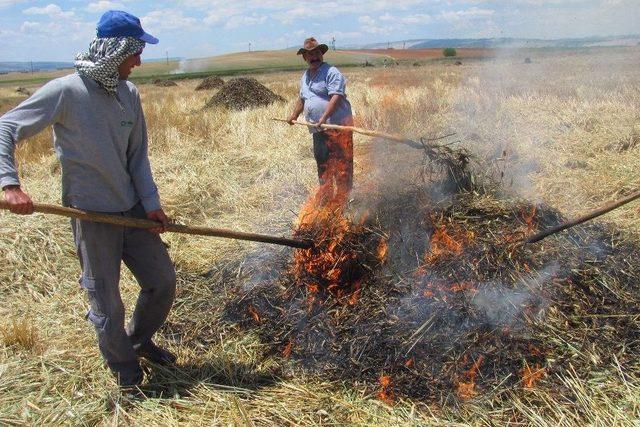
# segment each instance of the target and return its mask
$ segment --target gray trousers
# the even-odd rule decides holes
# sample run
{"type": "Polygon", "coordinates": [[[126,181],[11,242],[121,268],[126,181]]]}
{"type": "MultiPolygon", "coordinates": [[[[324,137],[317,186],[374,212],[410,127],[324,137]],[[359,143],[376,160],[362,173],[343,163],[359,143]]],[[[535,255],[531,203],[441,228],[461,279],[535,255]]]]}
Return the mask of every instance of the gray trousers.
{"type": "MultiPolygon", "coordinates": [[[[176,278],[175,270],[163,243],[158,235],[143,229],[130,228],[73,219],[71,222],[78,256],[82,270],[80,284],[87,291],[90,307],[87,317],[95,327],[100,351],[111,370],[116,374],[126,377],[134,376],[140,369],[135,350],[147,343],[166,320],[175,296],[176,278]],[[125,311],[119,289],[120,269],[122,260],[134,275],[141,289],[136,305],[127,328],[125,330],[125,311]]],[[[129,211],[115,214],[126,217],[147,218],[144,210],[139,203],[129,211]]]]}

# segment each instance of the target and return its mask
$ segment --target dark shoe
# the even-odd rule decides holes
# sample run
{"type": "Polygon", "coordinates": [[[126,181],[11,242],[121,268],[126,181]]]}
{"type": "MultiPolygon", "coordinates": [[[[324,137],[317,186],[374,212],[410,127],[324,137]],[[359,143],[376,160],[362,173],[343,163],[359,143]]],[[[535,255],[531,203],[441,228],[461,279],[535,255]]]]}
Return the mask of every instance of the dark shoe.
{"type": "Polygon", "coordinates": [[[109,364],[109,367],[116,378],[118,385],[124,389],[130,389],[135,388],[141,385],[144,379],[144,375],[139,363],[137,362],[119,363],[109,364]]]}
{"type": "Polygon", "coordinates": [[[175,363],[177,358],[173,353],[156,345],[152,341],[148,341],[147,343],[138,347],[134,346],[135,351],[138,357],[141,357],[159,365],[171,365],[175,363]]]}
{"type": "Polygon", "coordinates": [[[117,375],[117,379],[119,387],[126,389],[131,389],[139,387],[142,384],[144,376],[141,371],[139,374],[132,378],[124,378],[120,375],[117,375]]]}

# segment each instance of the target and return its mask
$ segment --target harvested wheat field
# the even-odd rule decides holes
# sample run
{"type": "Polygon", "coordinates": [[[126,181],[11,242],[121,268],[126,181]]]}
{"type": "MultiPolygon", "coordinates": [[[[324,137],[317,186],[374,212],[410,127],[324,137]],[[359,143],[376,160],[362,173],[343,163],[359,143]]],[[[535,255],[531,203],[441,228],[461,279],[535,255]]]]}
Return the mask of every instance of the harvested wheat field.
{"type": "MultiPolygon", "coordinates": [[[[350,53],[367,54],[383,54],[397,60],[415,60],[441,58],[443,57],[443,48],[424,48],[422,49],[371,49],[351,50],[350,53]]],[[[470,48],[458,48],[456,57],[469,58],[492,58],[495,54],[493,49],[470,48]]]]}
{"type": "MultiPolygon", "coordinates": [[[[444,63],[378,69],[344,69],[357,126],[405,136],[417,143],[409,145],[355,134],[355,186],[349,195],[330,182],[319,188],[308,129],[270,120],[289,116],[298,92],[299,72],[255,76],[258,82],[286,101],[237,110],[214,105],[204,109],[212,93],[193,90],[201,81],[182,81],[175,88],[140,85],[150,138],[150,158],[166,211],[179,222],[314,240],[314,248],[302,249],[168,233],[163,235],[178,272],[178,294],[174,308],[156,340],[178,354],[178,367],[164,368],[148,364],[141,397],[121,393],[101,362],[92,327],[85,321],[86,299],[77,282],[79,272],[68,220],[39,214],[23,217],[0,212],[0,296],[0,424],[261,425],[634,425],[640,415],[640,205],[631,203],[597,219],[530,245],[521,244],[525,237],[630,194],[640,188],[640,103],[639,48],[551,52],[526,65],[518,54],[500,55],[490,62],[467,62],[456,68],[444,63]]],[[[24,187],[38,203],[59,203],[60,174],[47,131],[20,145],[17,155],[24,187]]],[[[138,291],[135,280],[124,268],[121,287],[125,304],[131,308],[138,291]]],[[[0,89],[3,112],[24,98],[12,88],[0,89]]]]}

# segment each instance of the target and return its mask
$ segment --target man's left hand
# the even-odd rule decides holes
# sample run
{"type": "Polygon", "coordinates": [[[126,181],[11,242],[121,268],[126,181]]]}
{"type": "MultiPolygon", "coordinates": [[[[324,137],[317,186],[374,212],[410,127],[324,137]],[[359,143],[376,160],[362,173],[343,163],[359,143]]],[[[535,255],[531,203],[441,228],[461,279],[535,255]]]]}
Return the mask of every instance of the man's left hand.
{"type": "Polygon", "coordinates": [[[315,125],[318,130],[322,130],[322,125],[326,124],[327,118],[323,116],[320,119],[315,125]]]}
{"type": "Polygon", "coordinates": [[[159,222],[163,225],[161,226],[148,229],[150,231],[156,233],[161,233],[166,232],[170,224],[170,220],[161,208],[157,210],[146,213],[148,219],[159,222]]]}

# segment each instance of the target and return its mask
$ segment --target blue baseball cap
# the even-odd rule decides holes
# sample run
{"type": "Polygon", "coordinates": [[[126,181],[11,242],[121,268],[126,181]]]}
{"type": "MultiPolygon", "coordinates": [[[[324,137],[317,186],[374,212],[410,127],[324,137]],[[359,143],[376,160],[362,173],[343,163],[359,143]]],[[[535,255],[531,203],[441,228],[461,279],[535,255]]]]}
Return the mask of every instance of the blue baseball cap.
{"type": "Polygon", "coordinates": [[[159,40],[144,31],[141,25],[139,18],[124,11],[113,10],[109,10],[102,15],[97,26],[97,37],[133,37],[150,44],[157,44],[159,40]]]}

